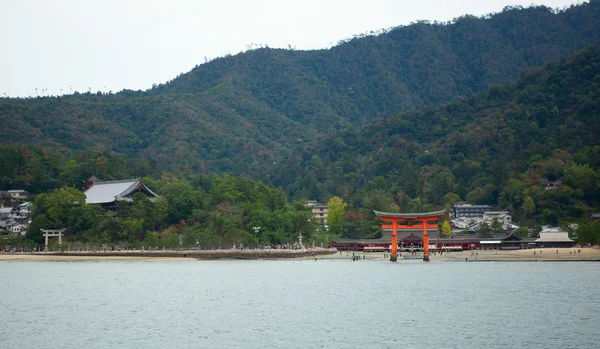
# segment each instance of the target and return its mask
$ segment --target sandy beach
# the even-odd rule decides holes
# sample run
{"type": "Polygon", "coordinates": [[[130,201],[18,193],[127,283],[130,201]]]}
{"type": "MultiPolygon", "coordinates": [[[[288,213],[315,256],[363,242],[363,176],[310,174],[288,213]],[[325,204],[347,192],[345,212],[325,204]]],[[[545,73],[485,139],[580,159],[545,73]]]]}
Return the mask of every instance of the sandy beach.
{"type": "MultiPolygon", "coordinates": [[[[442,254],[430,254],[430,261],[442,260],[447,261],[542,261],[600,261],[600,248],[588,248],[566,249],[562,249],[538,249],[516,250],[481,250],[454,252],[450,252],[442,254]],[[581,251],[580,253],[575,251],[581,251]]],[[[363,252],[344,251],[328,256],[320,256],[319,259],[345,259],[352,260],[353,253],[361,258],[368,260],[378,259],[385,260],[389,259],[389,253],[379,252],[363,252]]],[[[406,259],[418,259],[422,254],[415,256],[403,251],[403,257],[406,259]]]]}

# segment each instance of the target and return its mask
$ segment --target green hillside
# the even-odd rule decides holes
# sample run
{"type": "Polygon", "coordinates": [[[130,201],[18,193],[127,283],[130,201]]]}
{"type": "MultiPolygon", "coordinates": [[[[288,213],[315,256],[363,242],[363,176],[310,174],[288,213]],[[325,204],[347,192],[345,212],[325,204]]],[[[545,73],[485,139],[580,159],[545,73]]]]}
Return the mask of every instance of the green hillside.
{"type": "Polygon", "coordinates": [[[323,143],[303,153],[294,154],[273,179],[273,183],[287,188],[290,196],[326,198],[332,195],[342,196],[355,207],[384,210],[420,208],[413,205],[443,205],[461,199],[510,209],[522,218],[537,216],[547,223],[557,223],[560,218],[580,217],[600,205],[600,47],[595,45],[567,59],[551,63],[541,69],[523,73],[516,83],[492,88],[489,92],[447,104],[398,114],[386,119],[381,119],[360,130],[345,129],[330,137],[323,143]],[[549,181],[557,183],[557,189],[544,190],[549,181]]]}
{"type": "Polygon", "coordinates": [[[573,53],[600,40],[600,1],[592,1],[558,12],[545,7],[508,8],[501,13],[481,18],[466,16],[445,24],[419,23],[397,28],[376,36],[360,36],[328,50],[299,51],[264,48],[208,62],[170,82],[146,92],[125,91],[117,94],[78,94],[69,96],[28,99],[0,99],[0,144],[15,144],[39,147],[62,152],[89,150],[113,152],[130,160],[145,159],[156,162],[158,168],[188,173],[228,172],[266,179],[279,175],[279,162],[338,130],[368,124],[370,120],[484,91],[493,85],[513,81],[523,69],[536,66],[573,53]]]}

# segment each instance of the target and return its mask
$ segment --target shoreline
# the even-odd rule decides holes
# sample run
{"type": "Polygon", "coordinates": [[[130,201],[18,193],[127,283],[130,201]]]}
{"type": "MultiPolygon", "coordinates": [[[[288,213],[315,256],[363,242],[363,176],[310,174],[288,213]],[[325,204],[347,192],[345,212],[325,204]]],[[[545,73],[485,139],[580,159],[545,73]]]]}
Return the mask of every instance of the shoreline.
{"type": "MultiPolygon", "coordinates": [[[[547,262],[566,261],[591,262],[600,261],[600,248],[566,248],[552,249],[548,248],[542,249],[537,249],[513,250],[471,250],[465,251],[430,254],[430,261],[483,262],[547,262]]],[[[383,252],[341,251],[343,253],[338,252],[334,258],[339,259],[349,259],[351,262],[353,253],[363,259],[363,254],[366,260],[389,260],[389,253],[383,252]]],[[[399,253],[398,262],[413,260],[422,260],[422,252],[414,256],[404,251],[401,258],[399,253]]]]}
{"type": "Polygon", "coordinates": [[[28,260],[51,261],[67,260],[71,261],[110,260],[148,261],[183,260],[191,261],[208,260],[274,260],[297,259],[307,259],[318,258],[332,254],[335,252],[325,249],[320,249],[316,250],[208,250],[193,250],[181,251],[177,250],[143,251],[93,251],[77,252],[73,251],[61,252],[8,253],[0,253],[0,261],[9,260],[28,260]]]}
{"type": "MultiPolygon", "coordinates": [[[[17,253],[0,253],[0,261],[100,261],[104,260],[139,261],[192,261],[215,260],[326,260],[352,261],[353,254],[361,260],[377,260],[384,261],[389,259],[389,252],[339,251],[335,252],[324,249],[302,251],[294,250],[221,250],[155,251],[120,251],[92,252],[57,252],[17,253]]],[[[435,255],[430,254],[430,261],[485,262],[570,262],[587,262],[600,261],[600,248],[595,248],[563,249],[494,250],[476,250],[444,253],[435,255]]],[[[406,261],[421,260],[422,254],[413,255],[405,252],[398,259],[399,263],[406,261]]]]}

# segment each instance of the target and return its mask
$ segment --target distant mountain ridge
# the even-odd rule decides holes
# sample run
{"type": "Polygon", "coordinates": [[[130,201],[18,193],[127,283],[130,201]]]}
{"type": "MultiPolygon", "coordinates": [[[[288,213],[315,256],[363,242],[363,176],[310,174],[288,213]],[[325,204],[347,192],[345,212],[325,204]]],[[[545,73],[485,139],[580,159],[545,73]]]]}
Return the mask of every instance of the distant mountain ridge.
{"type": "Polygon", "coordinates": [[[381,35],[356,38],[328,50],[306,51],[290,51],[278,49],[260,49],[222,58],[200,66],[168,83],[160,86],[153,93],[182,93],[209,92],[212,87],[222,84],[244,88],[256,98],[292,119],[322,130],[321,119],[325,118],[335,126],[347,121],[354,123],[432,104],[449,101],[457,97],[485,91],[494,84],[501,84],[515,80],[523,69],[535,67],[575,52],[600,41],[600,2],[592,1],[557,13],[548,7],[508,7],[502,12],[486,18],[464,16],[449,24],[431,24],[424,21],[394,29],[381,35]],[[313,106],[303,106],[309,100],[313,106]]]}
{"type": "Polygon", "coordinates": [[[357,38],[328,50],[294,51],[265,48],[215,60],[200,66],[170,82],[146,92],[125,91],[114,95],[82,94],[54,98],[16,99],[0,99],[0,144],[36,145],[71,151],[89,149],[108,150],[130,158],[141,157],[155,160],[161,168],[189,172],[228,172],[266,178],[273,174],[281,160],[339,129],[353,125],[364,125],[373,119],[486,91],[490,86],[515,80],[520,71],[566,56],[600,41],[600,1],[594,0],[556,13],[547,7],[511,8],[487,18],[463,17],[451,24],[441,25],[421,22],[372,37],[357,38]]]}

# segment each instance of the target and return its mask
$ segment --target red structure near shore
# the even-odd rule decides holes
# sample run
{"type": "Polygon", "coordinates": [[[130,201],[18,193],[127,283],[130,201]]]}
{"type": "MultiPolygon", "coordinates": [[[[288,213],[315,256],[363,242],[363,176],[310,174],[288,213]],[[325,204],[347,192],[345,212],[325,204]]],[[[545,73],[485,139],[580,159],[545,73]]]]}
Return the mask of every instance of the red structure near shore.
{"type": "Polygon", "coordinates": [[[373,211],[383,222],[391,222],[391,225],[382,225],[383,229],[392,229],[392,235],[390,261],[397,261],[397,254],[398,244],[397,231],[402,230],[418,228],[422,228],[423,238],[423,250],[424,254],[423,259],[425,261],[429,261],[429,238],[427,229],[433,229],[437,230],[438,227],[437,222],[440,216],[444,215],[446,210],[422,213],[399,213],[373,211]]]}

